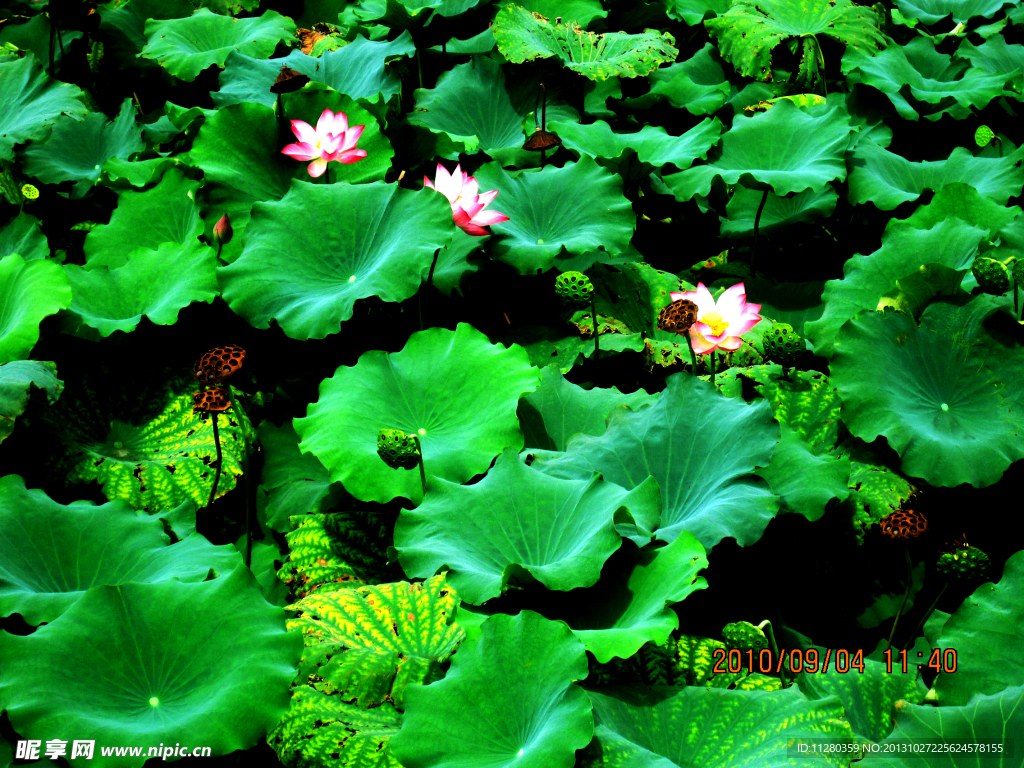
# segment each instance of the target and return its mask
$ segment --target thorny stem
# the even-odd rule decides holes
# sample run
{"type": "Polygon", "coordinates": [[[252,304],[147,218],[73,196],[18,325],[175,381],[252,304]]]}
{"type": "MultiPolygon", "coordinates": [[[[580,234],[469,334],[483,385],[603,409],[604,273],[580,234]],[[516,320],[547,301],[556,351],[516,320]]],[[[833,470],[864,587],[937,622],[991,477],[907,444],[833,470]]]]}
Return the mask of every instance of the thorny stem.
{"type": "Polygon", "coordinates": [[[691,375],[697,376],[697,364],[698,366],[696,355],[692,345],[692,340],[688,330],[682,334],[685,337],[689,351],[691,360],[691,375]]]}
{"type": "MultiPolygon", "coordinates": [[[[542,82],[540,86],[542,93],[542,105],[541,128],[542,132],[546,130],[546,87],[542,82]]],[[[544,169],[546,158],[546,149],[541,149],[541,168],[544,169]]]]}
{"type": "Polygon", "coordinates": [[[246,425],[251,423],[247,418],[247,410],[242,406],[240,394],[236,392],[236,397],[231,402],[243,441],[243,481],[245,485],[246,507],[245,529],[246,533],[246,547],[244,555],[244,561],[247,568],[251,567],[252,537],[251,521],[253,516],[249,466],[250,456],[250,445],[246,430],[246,425]]]}
{"type": "Polygon", "coordinates": [[[592,317],[594,341],[595,345],[594,352],[594,358],[595,366],[599,359],[599,336],[598,317],[596,311],[596,301],[595,292],[591,292],[591,313],[592,317]]]}
{"type": "MultiPolygon", "coordinates": [[[[432,279],[439,256],[440,247],[435,252],[428,275],[428,279],[426,285],[426,291],[432,286],[432,279]]],[[[418,301],[417,301],[420,331],[424,330],[423,315],[423,297],[424,289],[417,294],[418,301]]]]}
{"type": "Polygon", "coordinates": [[[710,354],[710,382],[713,386],[715,383],[716,367],[716,363],[717,351],[713,350],[710,354]]]}
{"type": "Polygon", "coordinates": [[[912,644],[925,623],[929,617],[933,612],[939,601],[949,585],[948,582],[943,585],[941,589],[926,612],[922,616],[914,630],[911,634],[908,641],[901,650],[904,650],[912,644]]]}
{"type": "MultiPolygon", "coordinates": [[[[771,621],[766,619],[757,625],[759,629],[765,631],[771,645],[772,651],[778,657],[779,651],[773,631],[771,621]]],[[[780,663],[779,671],[781,684],[784,688],[788,686],[784,670],[780,663]]]]}
{"type": "Polygon", "coordinates": [[[216,459],[217,465],[215,475],[207,505],[208,508],[213,502],[218,485],[222,469],[222,450],[219,437],[218,412],[211,412],[214,439],[216,451],[216,459]]]}
{"type": "Polygon", "coordinates": [[[223,247],[223,243],[218,241],[217,246],[217,260],[219,264],[219,262],[221,258],[221,252],[223,247]]]}
{"type": "Polygon", "coordinates": [[[912,563],[909,548],[904,544],[904,551],[907,569],[907,584],[901,605],[894,619],[887,644],[887,650],[891,649],[893,640],[898,622],[905,606],[912,586],[912,563]]]}
{"type": "Polygon", "coordinates": [[[418,454],[418,464],[420,473],[421,485],[424,497],[427,491],[425,472],[425,468],[421,444],[417,435],[413,434],[413,439],[415,440],[418,454]]]}
{"type": "Polygon", "coordinates": [[[755,277],[755,261],[756,257],[759,233],[759,223],[769,194],[769,190],[765,189],[760,203],[755,216],[754,229],[754,242],[752,248],[751,259],[750,263],[751,277],[755,277]]]}

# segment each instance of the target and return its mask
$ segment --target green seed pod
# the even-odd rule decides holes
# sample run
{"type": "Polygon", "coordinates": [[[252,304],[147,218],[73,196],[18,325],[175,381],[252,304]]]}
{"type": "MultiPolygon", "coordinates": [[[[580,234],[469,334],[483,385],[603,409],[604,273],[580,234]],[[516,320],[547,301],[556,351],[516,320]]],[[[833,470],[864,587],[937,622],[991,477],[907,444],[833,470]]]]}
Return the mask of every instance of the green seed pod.
{"type": "Polygon", "coordinates": [[[950,578],[966,580],[974,579],[979,580],[984,578],[991,564],[991,560],[986,553],[975,547],[960,548],[952,553],[945,553],[941,555],[937,563],[937,570],[942,574],[950,578]]]}
{"type": "Polygon", "coordinates": [[[1024,253],[1015,258],[1011,265],[1011,271],[1014,281],[1014,285],[1019,287],[1024,285],[1024,253]]]}
{"type": "Polygon", "coordinates": [[[563,302],[570,304],[582,305],[589,304],[594,288],[592,283],[588,277],[579,271],[569,271],[561,274],[556,278],[555,285],[556,292],[563,302]]]}
{"type": "Polygon", "coordinates": [[[978,147],[986,147],[995,137],[995,135],[991,128],[986,125],[982,125],[975,131],[974,139],[978,147]]]}
{"type": "Polygon", "coordinates": [[[722,629],[722,636],[726,644],[731,648],[743,650],[760,650],[768,647],[768,639],[762,630],[749,622],[742,621],[728,624],[722,629]]]}
{"type": "Polygon", "coordinates": [[[766,333],[763,340],[765,358],[785,366],[792,365],[795,361],[805,350],[804,338],[797,334],[791,325],[786,323],[775,323],[766,333]]]}
{"type": "Polygon", "coordinates": [[[417,466],[419,458],[419,451],[414,436],[406,434],[400,430],[394,429],[382,429],[378,431],[377,450],[379,456],[389,467],[397,469],[411,469],[417,466]]]}
{"type": "Polygon", "coordinates": [[[1005,264],[993,258],[979,255],[975,260],[972,266],[972,272],[977,281],[979,286],[984,293],[995,295],[1002,295],[1010,289],[1010,274],[1005,264]]]}

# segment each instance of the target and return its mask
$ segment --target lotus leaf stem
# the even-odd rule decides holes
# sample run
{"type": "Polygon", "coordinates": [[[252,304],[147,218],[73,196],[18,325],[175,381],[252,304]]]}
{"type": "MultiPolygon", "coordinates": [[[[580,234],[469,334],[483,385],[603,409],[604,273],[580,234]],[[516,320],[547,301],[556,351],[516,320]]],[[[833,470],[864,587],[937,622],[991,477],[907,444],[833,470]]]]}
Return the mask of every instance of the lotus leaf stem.
{"type": "Polygon", "coordinates": [[[213,483],[207,505],[208,508],[213,502],[218,485],[222,469],[222,450],[219,436],[218,413],[214,411],[211,414],[214,440],[216,451],[216,459],[217,465],[213,483]]]}
{"type": "Polygon", "coordinates": [[[713,386],[715,384],[716,368],[716,363],[717,351],[710,351],[710,382],[713,386]]]}
{"type": "Polygon", "coordinates": [[[594,345],[594,358],[595,366],[599,359],[599,329],[598,318],[596,310],[596,292],[592,291],[591,294],[591,311],[593,327],[594,345]]]}
{"type": "Polygon", "coordinates": [[[912,644],[927,620],[934,611],[939,601],[945,592],[949,585],[947,581],[942,587],[937,595],[929,607],[924,613],[918,623],[901,650],[905,650],[912,644]]]}
{"type": "MultiPolygon", "coordinates": [[[[438,247],[435,251],[428,275],[426,286],[427,291],[432,285],[432,280],[441,249],[438,247]]],[[[417,294],[417,303],[419,319],[419,326],[421,331],[424,330],[423,315],[423,289],[417,294]]]]}
{"type": "Polygon", "coordinates": [[[904,544],[904,551],[907,569],[907,583],[902,603],[894,618],[887,644],[887,650],[891,649],[893,640],[899,619],[907,602],[912,585],[913,580],[912,571],[912,563],[909,548],[904,544]]]}
{"type": "MultiPolygon", "coordinates": [[[[771,621],[766,619],[756,626],[765,632],[771,645],[772,652],[777,656],[779,655],[779,649],[773,631],[771,621]]],[[[781,684],[784,688],[789,687],[784,671],[780,663],[779,671],[781,684]]]]}
{"type": "Polygon", "coordinates": [[[249,466],[250,458],[250,445],[245,425],[251,424],[247,417],[247,409],[243,406],[240,395],[236,392],[236,397],[232,400],[232,404],[242,437],[243,443],[242,469],[246,500],[245,509],[245,516],[246,547],[244,555],[244,563],[247,568],[251,568],[252,536],[251,520],[253,516],[249,466]]]}
{"type": "Polygon", "coordinates": [[[420,474],[421,484],[423,495],[425,496],[427,489],[425,472],[425,468],[421,444],[418,437],[415,433],[411,435],[415,441],[417,450],[418,465],[420,474]]]}
{"type": "Polygon", "coordinates": [[[764,207],[765,207],[769,192],[769,190],[765,189],[760,203],[755,216],[754,227],[754,239],[751,256],[750,265],[751,277],[755,276],[755,263],[759,234],[759,226],[764,207]]]}
{"type": "Polygon", "coordinates": [[[692,341],[688,330],[682,334],[685,338],[688,347],[691,360],[691,375],[697,376],[697,366],[698,366],[696,354],[693,348],[692,341]]]}

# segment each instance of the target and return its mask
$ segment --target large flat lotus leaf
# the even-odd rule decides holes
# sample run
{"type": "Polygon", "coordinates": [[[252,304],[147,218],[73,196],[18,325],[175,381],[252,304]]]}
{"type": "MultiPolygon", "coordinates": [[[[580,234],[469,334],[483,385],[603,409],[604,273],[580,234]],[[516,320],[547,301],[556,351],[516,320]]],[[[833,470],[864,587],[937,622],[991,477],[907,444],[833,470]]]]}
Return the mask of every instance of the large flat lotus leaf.
{"type": "Polygon", "coordinates": [[[167,243],[155,250],[139,249],[128,257],[127,263],[114,269],[102,266],[89,269],[74,265],[65,265],[64,269],[71,285],[73,296],[69,310],[79,322],[98,330],[102,336],[108,336],[117,331],[132,332],[145,314],[156,325],[174,325],[181,309],[196,301],[211,302],[219,293],[216,275],[216,255],[212,248],[198,244],[185,253],[176,243],[167,243]]]}
{"type": "Polygon", "coordinates": [[[68,48],[71,42],[82,37],[82,32],[78,30],[59,30],[51,39],[51,24],[47,15],[42,13],[30,18],[27,22],[6,25],[0,32],[0,45],[10,43],[23,50],[31,51],[39,61],[49,62],[51,43],[53,43],[54,64],[61,61],[64,49],[68,48]],[[60,42],[57,41],[56,34],[60,34],[60,42]]]}
{"type": "Polygon", "coordinates": [[[978,17],[990,18],[1004,6],[1015,4],[1015,0],[895,0],[896,5],[904,16],[911,19],[916,19],[930,25],[935,23],[952,14],[953,22],[966,22],[970,19],[978,17]]]}
{"type": "Polygon", "coordinates": [[[956,147],[945,161],[911,162],[869,141],[862,141],[856,145],[851,158],[848,201],[852,204],[871,202],[880,209],[888,211],[907,201],[915,200],[927,189],[937,191],[949,184],[960,182],[974,187],[976,191],[1004,206],[1010,197],[1020,195],[1024,184],[1024,169],[1018,167],[1024,155],[1024,146],[1005,157],[975,157],[966,147],[956,147]]]}
{"type": "Polygon", "coordinates": [[[641,161],[659,168],[668,163],[679,169],[688,168],[697,158],[706,159],[709,150],[717,144],[721,135],[723,126],[717,118],[707,118],[699,124],[678,137],[671,136],[660,126],[646,126],[636,133],[614,133],[606,122],[600,120],[588,125],[565,121],[551,122],[551,130],[562,139],[563,145],[581,155],[611,159],[619,158],[628,149],[634,150],[641,161]]]}
{"type": "Polygon", "coordinates": [[[0,481],[0,615],[19,613],[32,625],[53,621],[94,586],[124,584],[130,582],[151,583],[175,579],[186,582],[204,581],[212,569],[226,574],[241,564],[241,557],[230,546],[215,546],[197,534],[171,545],[160,520],[138,516],[125,501],[115,501],[99,506],[75,503],[66,506],[53,501],[41,490],[27,490],[21,477],[9,474],[0,481]]]}
{"type": "MultiPolygon", "coordinates": [[[[770,191],[759,222],[759,233],[767,233],[783,230],[790,225],[830,216],[835,209],[839,195],[829,186],[818,192],[807,190],[783,198],[770,191]]],[[[745,187],[737,186],[726,208],[727,218],[721,218],[721,235],[727,237],[744,237],[753,234],[756,215],[762,199],[762,193],[745,187]]]]}
{"type": "Polygon", "coordinates": [[[565,164],[561,169],[553,166],[509,175],[496,161],[485,165],[475,173],[481,190],[497,189],[500,193],[490,207],[510,217],[509,221],[493,225],[492,232],[503,236],[490,246],[492,253],[524,274],[546,271],[553,266],[555,258],[564,247],[570,254],[582,254],[602,247],[612,254],[621,253],[628,245],[636,224],[631,204],[622,194],[622,178],[607,171],[587,155],[577,162],[565,164]]]}
{"type": "Polygon", "coordinates": [[[22,414],[27,407],[32,387],[36,387],[46,391],[50,403],[55,402],[59,397],[63,388],[63,382],[56,377],[56,365],[51,362],[25,360],[8,362],[0,366],[0,443],[13,432],[16,417],[22,414]]]}
{"type": "Polygon", "coordinates": [[[487,238],[469,235],[460,229],[454,233],[451,242],[441,250],[434,269],[432,285],[447,296],[452,296],[454,290],[463,295],[462,285],[464,277],[478,271],[480,262],[487,258],[479,253],[476,258],[470,259],[483,248],[484,242],[487,238]]]}
{"type": "Polygon", "coordinates": [[[434,251],[446,244],[452,235],[451,211],[444,197],[430,190],[412,191],[381,182],[365,184],[314,184],[293,180],[290,190],[280,201],[255,203],[241,256],[229,266],[218,270],[225,298],[232,310],[257,328],[267,328],[274,319],[289,337],[297,339],[323,338],[340,330],[342,322],[351,318],[355,301],[373,295],[384,301],[402,301],[414,295],[428,273],[434,251]]]}
{"type": "Polygon", "coordinates": [[[832,37],[849,47],[869,52],[877,51],[885,42],[877,27],[877,16],[873,10],[856,5],[849,0],[809,0],[800,4],[783,0],[735,0],[727,12],[704,23],[711,36],[716,38],[723,57],[730,59],[740,75],[770,79],[771,51],[785,39],[793,37],[806,37],[820,34],[832,37]]]}
{"type": "Polygon", "coordinates": [[[1024,88],[1024,46],[1007,44],[1003,36],[995,35],[977,47],[968,40],[962,41],[955,54],[957,58],[969,61],[971,66],[993,74],[998,74],[1008,81],[1013,94],[1019,99],[1024,88]]]}
{"type": "Polygon", "coordinates": [[[50,251],[47,240],[41,229],[41,223],[36,217],[22,211],[5,225],[0,232],[0,259],[12,254],[19,254],[27,261],[49,257],[50,251]]]}
{"type": "Polygon", "coordinates": [[[321,503],[328,495],[331,483],[327,470],[314,455],[301,453],[298,447],[299,439],[290,422],[278,427],[265,420],[258,429],[258,438],[264,458],[261,486],[268,494],[266,509],[267,523],[273,529],[283,533],[290,531],[289,516],[319,512],[321,503]]]}
{"type": "Polygon", "coordinates": [[[1024,552],[1017,552],[1004,565],[1002,577],[997,584],[987,583],[978,588],[945,623],[936,645],[940,649],[955,648],[957,673],[940,672],[933,684],[939,701],[943,706],[967,704],[974,694],[995,694],[1009,686],[1024,684],[1024,648],[1019,640],[1019,628],[1024,618],[1024,552]]]}
{"type": "MultiPolygon", "coordinates": [[[[302,642],[299,634],[285,632],[283,609],[266,603],[250,570],[240,566],[225,576],[199,583],[168,581],[93,587],[55,621],[24,637],[0,634],[0,651],[6,660],[4,680],[0,685],[0,706],[6,709],[15,729],[26,738],[47,739],[47,734],[87,734],[99,744],[154,745],[167,740],[169,723],[196,744],[210,747],[215,756],[254,746],[285,712],[302,642]]],[[[118,765],[142,766],[147,756],[120,758],[118,765]]],[[[76,768],[93,764],[82,756],[68,761],[76,768]]]]}
{"type": "Polygon", "coordinates": [[[939,264],[954,270],[965,271],[970,268],[980,243],[987,234],[985,229],[973,226],[958,218],[949,218],[928,229],[918,229],[913,225],[917,222],[892,221],[883,236],[881,248],[870,255],[857,254],[844,263],[844,279],[827,281],[822,298],[826,307],[820,319],[805,324],[805,333],[815,354],[830,357],[835,351],[835,340],[840,328],[860,311],[877,309],[883,297],[898,286],[899,282],[921,270],[925,264],[939,264]]]}
{"type": "Polygon", "coordinates": [[[524,0],[522,6],[527,10],[534,13],[538,13],[550,19],[561,16],[565,20],[575,20],[583,29],[587,28],[594,19],[607,17],[608,13],[597,0],[524,0]]]}
{"type": "Polygon", "coordinates": [[[684,21],[691,26],[699,25],[708,15],[712,16],[721,15],[727,11],[730,5],[730,0],[665,0],[667,14],[671,19],[684,21]]]}
{"type": "Polygon", "coordinates": [[[541,369],[540,387],[524,397],[519,406],[519,416],[527,448],[564,451],[570,438],[576,434],[600,435],[605,431],[607,420],[612,411],[629,409],[634,411],[657,400],[658,394],[652,395],[641,389],[631,393],[623,393],[614,387],[585,389],[568,381],[553,364],[541,369]]]}
{"type": "Polygon", "coordinates": [[[672,106],[685,109],[695,115],[711,114],[721,108],[730,94],[731,88],[713,45],[707,42],[704,47],[687,60],[662,67],[652,72],[648,79],[651,85],[649,94],[625,101],[627,106],[643,108],[666,98],[672,106]]]}
{"type": "Polygon", "coordinates": [[[152,18],[146,22],[145,31],[148,42],[139,55],[143,58],[156,60],[170,74],[189,82],[194,81],[201,71],[214,64],[223,66],[232,51],[259,58],[270,57],[278,43],[294,38],[295,25],[292,20],[273,11],[266,11],[260,17],[238,18],[216,14],[201,7],[191,17],[161,20],[152,18]]]}
{"type": "Polygon", "coordinates": [[[378,429],[397,429],[419,436],[427,476],[462,483],[487,470],[492,460],[506,447],[522,448],[523,441],[516,416],[516,405],[521,395],[536,388],[539,376],[522,347],[515,345],[509,349],[489,343],[484,335],[467,324],[459,323],[455,331],[435,328],[412,334],[403,350],[393,354],[375,350],[364,353],[355,366],[341,366],[332,377],[321,382],[319,400],[308,408],[307,416],[293,422],[302,440],[300,448],[317,456],[330,471],[332,480],[342,482],[351,494],[362,500],[384,502],[400,496],[419,503],[422,493],[418,470],[390,469],[375,452],[378,429]]]}
{"type": "Polygon", "coordinates": [[[757,466],[766,466],[779,439],[779,428],[772,417],[770,405],[762,401],[749,405],[738,399],[723,397],[707,383],[681,373],[667,378],[667,387],[656,403],[638,412],[613,411],[606,431],[600,436],[578,435],[570,440],[563,456],[538,457],[534,465],[561,477],[580,477],[582,472],[598,471],[609,481],[633,489],[652,474],[661,488],[664,500],[661,525],[656,534],[658,538],[672,542],[683,530],[692,533],[708,549],[729,535],[743,547],[755,543],[778,508],[778,500],[763,481],[750,476],[757,466]]]}
{"type": "Polygon", "coordinates": [[[812,741],[819,746],[852,744],[852,735],[839,700],[832,698],[810,702],[794,687],[777,691],[744,691],[719,688],[654,686],[647,688],[613,688],[587,691],[594,705],[596,738],[607,765],[649,766],[653,768],[684,768],[697,765],[709,768],[743,765],[770,766],[794,765],[842,767],[848,765],[848,757],[839,751],[802,755],[798,760],[786,759],[789,740],[812,741]]]}
{"type": "Polygon", "coordinates": [[[101,7],[100,28],[110,39],[110,47],[120,54],[123,60],[121,66],[131,65],[136,66],[145,65],[156,66],[147,61],[139,61],[135,56],[147,43],[145,25],[148,19],[173,19],[191,16],[196,7],[188,0],[132,0],[127,3],[112,2],[101,7]]]}
{"type": "Polygon", "coordinates": [[[300,598],[323,585],[331,583],[331,589],[357,587],[364,583],[355,570],[337,550],[332,523],[338,516],[332,514],[306,514],[296,517],[294,529],[285,535],[289,549],[288,560],[278,572],[278,578],[288,586],[290,591],[300,598]]]}
{"type": "Polygon", "coordinates": [[[22,58],[0,63],[0,103],[5,104],[0,114],[0,159],[10,160],[14,158],[13,148],[16,144],[45,136],[48,128],[63,114],[81,120],[88,111],[82,100],[82,91],[78,87],[53,80],[44,71],[33,55],[29,54],[22,58]]]}
{"type": "Polygon", "coordinates": [[[85,242],[86,265],[90,267],[103,266],[115,268],[126,264],[128,254],[142,248],[156,250],[166,243],[174,243],[184,246],[182,250],[186,252],[194,249],[198,237],[203,231],[203,224],[193,199],[194,192],[200,183],[187,178],[180,169],[170,168],[158,185],[144,192],[126,191],[119,195],[118,204],[108,224],[98,226],[87,235],[85,242]]]}
{"type": "Polygon", "coordinates": [[[467,487],[439,480],[419,508],[402,511],[395,529],[395,545],[405,573],[415,577],[427,577],[447,565],[451,583],[468,603],[478,605],[504,592],[510,579],[537,580],[549,589],[564,591],[597,583],[604,562],[623,542],[612,522],[619,510],[627,509],[632,518],[648,521],[648,529],[656,523],[661,502],[660,493],[652,481],[628,491],[595,475],[588,480],[557,479],[523,464],[515,449],[507,448],[483,480],[467,487]]]}
{"type": "Polygon", "coordinates": [[[963,706],[925,706],[899,703],[896,708],[896,725],[892,734],[880,744],[878,750],[856,764],[861,768],[957,768],[970,765],[998,765],[1017,768],[1022,764],[1018,753],[1019,734],[1024,733],[1024,686],[1014,686],[988,696],[977,696],[963,706]],[[937,742],[952,745],[1002,745],[1007,754],[973,752],[973,747],[950,747],[927,752],[923,745],[937,742]],[[1011,743],[1015,752],[1009,753],[1011,743]]]}
{"type": "Polygon", "coordinates": [[[862,83],[872,86],[886,94],[902,118],[917,121],[920,113],[933,122],[948,113],[955,119],[963,119],[972,114],[972,109],[981,109],[994,99],[1002,95],[1005,76],[986,72],[970,66],[965,62],[954,62],[950,56],[938,52],[931,41],[923,37],[917,37],[904,46],[892,45],[872,56],[862,50],[848,49],[842,59],[842,70],[851,84],[862,83]],[[907,90],[915,103],[908,101],[907,90]]]}
{"type": "Polygon", "coordinates": [[[589,674],[583,645],[563,623],[550,621],[528,610],[515,616],[497,614],[483,622],[479,639],[464,642],[452,659],[451,667],[443,680],[407,690],[401,731],[390,740],[391,751],[404,768],[448,767],[527,768],[572,768],[576,750],[585,747],[593,735],[593,722],[588,695],[574,683],[589,674]]]}
{"type": "Polygon", "coordinates": [[[712,153],[708,164],[665,176],[664,181],[679,201],[686,201],[696,195],[705,196],[709,194],[713,180],[720,177],[730,186],[739,183],[758,189],[769,187],[779,196],[809,189],[819,193],[833,180],[842,180],[847,176],[844,155],[850,136],[849,117],[845,110],[835,109],[813,117],[788,100],[781,100],[775,107],[750,118],[736,118],[732,128],[723,135],[720,153],[712,153]]]}
{"type": "Polygon", "coordinates": [[[434,89],[417,89],[415,110],[409,114],[409,123],[427,128],[435,133],[444,133],[451,139],[462,144],[468,153],[482,151],[492,154],[495,149],[521,148],[524,141],[521,117],[514,109],[505,87],[505,79],[500,63],[488,58],[479,57],[457,66],[440,76],[434,89]]]}
{"type": "Polygon", "coordinates": [[[135,123],[135,106],[131,99],[125,99],[117,117],[111,122],[103,113],[91,112],[81,121],[66,117],[57,121],[47,141],[29,146],[24,155],[26,172],[46,183],[57,183],[70,180],[83,182],[75,187],[76,196],[80,196],[99,179],[103,164],[112,157],[124,158],[145,148],[141,135],[141,128],[135,123]]]}
{"type": "Polygon", "coordinates": [[[0,364],[27,358],[39,338],[39,323],[46,317],[68,307],[72,299],[71,289],[60,265],[44,259],[38,259],[26,262],[20,255],[15,254],[0,258],[0,364]]]}
{"type": "MultiPolygon", "coordinates": [[[[894,707],[900,702],[920,703],[928,691],[921,680],[916,664],[909,664],[906,672],[902,671],[898,659],[889,672],[884,661],[867,658],[863,659],[864,672],[851,669],[845,674],[838,671],[834,665],[838,649],[831,649],[832,664],[828,670],[820,670],[812,674],[804,671],[796,678],[800,689],[809,699],[824,699],[838,695],[854,733],[873,742],[882,741],[892,730],[894,707]]],[[[817,648],[820,666],[829,649],[817,648]]],[[[914,654],[908,652],[909,658],[914,659],[914,654]]]]}
{"type": "Polygon", "coordinates": [[[843,502],[849,495],[849,484],[851,465],[849,457],[838,457],[828,454],[816,454],[801,436],[786,425],[781,428],[781,438],[769,465],[757,473],[769,483],[775,493],[781,497],[780,513],[798,513],[813,521],[820,519],[832,498],[843,502]]]}
{"type": "Polygon", "coordinates": [[[492,28],[499,51],[511,63],[521,63],[539,58],[559,57],[565,66],[593,80],[603,80],[614,76],[631,78],[648,75],[662,64],[674,61],[678,53],[671,34],[650,29],[637,35],[614,32],[600,34],[585,31],[571,19],[561,22],[552,23],[546,18],[519,6],[509,3],[504,5],[495,17],[492,28]]]}
{"type": "MultiPolygon", "coordinates": [[[[999,308],[1000,298],[982,295],[961,307],[941,303],[928,306],[918,324],[911,315],[894,311],[862,313],[845,325],[837,337],[831,377],[843,400],[843,420],[853,434],[869,443],[882,434],[901,456],[904,473],[945,488],[967,482],[977,487],[994,484],[1012,462],[1024,456],[1024,444],[1017,437],[1024,425],[1012,391],[1003,393],[999,375],[987,367],[985,357],[1001,352],[981,326],[984,319],[999,308]]],[[[1001,362],[1012,365],[1015,361],[1008,358],[1001,362]]]]}

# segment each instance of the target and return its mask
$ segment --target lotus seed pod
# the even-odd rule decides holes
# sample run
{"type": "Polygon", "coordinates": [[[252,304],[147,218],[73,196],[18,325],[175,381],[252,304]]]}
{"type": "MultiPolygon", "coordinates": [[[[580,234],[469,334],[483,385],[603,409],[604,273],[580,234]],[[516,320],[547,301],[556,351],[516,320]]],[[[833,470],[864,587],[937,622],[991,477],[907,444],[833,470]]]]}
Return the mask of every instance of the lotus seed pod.
{"type": "Polygon", "coordinates": [[[209,350],[196,361],[193,368],[193,376],[200,383],[207,386],[217,384],[236,373],[241,369],[246,353],[244,349],[234,344],[209,350]]]}
{"type": "Polygon", "coordinates": [[[974,137],[976,143],[978,147],[985,147],[991,142],[995,135],[991,128],[986,125],[981,125],[976,131],[974,137]]]}
{"type": "Polygon", "coordinates": [[[927,519],[920,513],[910,510],[903,511],[899,510],[881,519],[880,524],[883,534],[892,539],[905,541],[919,537],[927,530],[927,519]]]}
{"type": "Polygon", "coordinates": [[[411,469],[416,467],[418,463],[419,451],[414,437],[396,429],[382,429],[378,431],[377,446],[377,452],[380,457],[389,467],[397,469],[411,469]]]}
{"type": "Polygon", "coordinates": [[[564,303],[582,305],[589,304],[594,288],[592,283],[588,277],[579,271],[569,271],[561,274],[556,278],[555,285],[556,292],[564,303]]]}
{"type": "Polygon", "coordinates": [[[945,553],[941,555],[937,563],[937,570],[942,574],[950,578],[967,580],[984,578],[992,562],[986,553],[975,547],[958,548],[954,553],[945,553]]]}
{"type": "Polygon", "coordinates": [[[755,625],[745,621],[727,624],[722,631],[722,636],[726,644],[731,648],[743,650],[759,650],[768,647],[768,641],[763,631],[755,625]]]}
{"type": "Polygon", "coordinates": [[[761,364],[763,358],[753,345],[744,342],[740,348],[725,355],[724,367],[746,367],[761,364]]]}
{"type": "Polygon", "coordinates": [[[680,299],[669,304],[659,312],[657,320],[657,327],[668,332],[679,333],[686,333],[696,321],[698,310],[696,303],[687,299],[680,299]]]}
{"type": "Polygon", "coordinates": [[[22,195],[28,200],[34,200],[40,197],[40,193],[38,188],[30,184],[26,184],[22,186],[21,191],[22,195]]]}
{"type": "Polygon", "coordinates": [[[805,346],[803,338],[795,332],[792,326],[786,323],[775,323],[766,333],[763,340],[765,358],[785,366],[792,365],[795,361],[805,350],[805,346]]]}
{"type": "Polygon", "coordinates": [[[977,281],[979,286],[984,293],[995,295],[1002,295],[1010,289],[1010,276],[1005,264],[995,259],[984,256],[978,256],[972,266],[972,272],[977,281]]]}

